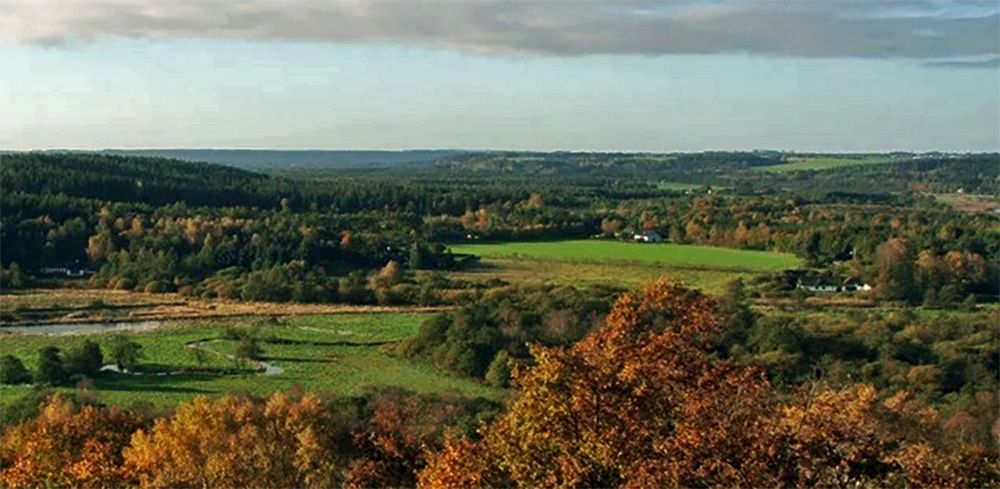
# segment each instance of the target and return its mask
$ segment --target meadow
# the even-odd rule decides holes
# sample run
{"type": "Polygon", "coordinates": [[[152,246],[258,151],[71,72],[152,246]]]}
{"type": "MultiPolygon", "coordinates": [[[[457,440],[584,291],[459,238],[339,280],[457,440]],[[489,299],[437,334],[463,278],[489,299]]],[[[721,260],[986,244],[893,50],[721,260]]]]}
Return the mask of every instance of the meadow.
{"type": "Polygon", "coordinates": [[[679,192],[700,190],[707,186],[704,184],[700,184],[666,181],[660,181],[656,183],[656,188],[660,190],[675,191],[679,192]]]}
{"type": "Polygon", "coordinates": [[[950,206],[956,210],[961,212],[976,213],[985,213],[996,212],[1000,207],[1000,195],[969,194],[965,193],[934,194],[934,196],[937,201],[950,206]]]}
{"type": "MultiPolygon", "coordinates": [[[[127,406],[139,403],[165,408],[198,395],[217,396],[228,394],[266,395],[271,392],[298,389],[329,395],[350,396],[360,394],[368,386],[394,386],[420,393],[440,393],[452,391],[466,396],[498,398],[501,392],[470,380],[456,378],[390,353],[391,345],[414,334],[428,313],[350,313],[292,316],[274,322],[252,317],[172,322],[155,331],[128,333],[129,337],[143,346],[145,357],[140,364],[144,371],[171,373],[167,375],[131,375],[103,372],[93,380],[92,395],[102,402],[127,406]],[[261,375],[245,364],[225,357],[235,349],[236,340],[225,339],[226,326],[252,328],[263,350],[263,360],[284,370],[276,375],[261,375]],[[186,345],[203,341],[207,355],[199,356],[186,345]]],[[[88,339],[99,343],[107,356],[112,333],[50,336],[9,334],[0,336],[3,353],[19,356],[30,370],[36,367],[39,348],[55,345],[64,350],[75,347],[88,339]]],[[[31,393],[32,386],[2,386],[0,390],[0,407],[8,406],[31,393]]],[[[56,391],[72,392],[78,388],[64,385],[56,391]]]]}
{"type": "Polygon", "coordinates": [[[667,243],[641,244],[609,240],[571,240],[546,242],[522,242],[495,244],[464,244],[451,246],[452,252],[473,254],[486,258],[529,259],[551,261],[613,262],[627,262],[645,266],[656,265],[665,271],[671,268],[691,268],[708,270],[752,273],[757,272],[773,272],[801,266],[801,260],[793,255],[770,252],[667,243]]]}
{"type": "Polygon", "coordinates": [[[867,165],[884,164],[894,161],[894,159],[882,156],[875,157],[861,157],[857,158],[839,157],[792,158],[789,158],[785,164],[758,167],[757,170],[774,173],[778,173],[805,170],[810,170],[814,171],[831,169],[843,167],[867,165]]]}
{"type": "Polygon", "coordinates": [[[436,309],[425,307],[396,307],[369,305],[284,303],[200,298],[183,296],[176,293],[150,293],[105,289],[84,289],[65,286],[52,289],[28,289],[4,291],[0,296],[0,326],[47,324],[69,324],[87,322],[145,321],[216,318],[239,316],[251,316],[349,313],[386,312],[428,312],[436,309]]]}
{"type": "Polygon", "coordinates": [[[483,258],[479,267],[464,271],[450,273],[451,278],[479,282],[497,279],[514,284],[545,284],[581,286],[609,285],[628,289],[636,288],[665,275],[676,281],[712,294],[721,293],[727,283],[738,278],[748,281],[755,273],[722,269],[706,269],[664,266],[654,263],[603,261],[568,261],[546,260],[541,267],[539,259],[509,258],[483,258]]]}

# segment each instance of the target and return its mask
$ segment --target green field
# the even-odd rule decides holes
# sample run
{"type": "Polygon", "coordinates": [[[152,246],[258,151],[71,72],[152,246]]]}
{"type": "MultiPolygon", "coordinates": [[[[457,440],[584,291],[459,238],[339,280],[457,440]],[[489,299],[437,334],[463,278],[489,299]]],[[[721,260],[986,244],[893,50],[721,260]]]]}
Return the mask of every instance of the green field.
{"type": "Polygon", "coordinates": [[[675,191],[701,190],[705,188],[706,184],[698,184],[678,182],[661,181],[656,183],[656,188],[660,190],[675,191]]]}
{"type": "Polygon", "coordinates": [[[882,157],[862,157],[856,158],[834,157],[818,157],[816,158],[803,158],[797,161],[790,161],[784,164],[760,167],[757,167],[758,170],[775,173],[787,172],[803,170],[825,170],[843,167],[867,165],[884,164],[894,161],[892,158],[882,157]]]}
{"type": "Polygon", "coordinates": [[[721,293],[729,282],[738,278],[746,281],[752,277],[753,273],[723,269],[710,269],[667,267],[649,263],[602,261],[566,261],[546,260],[542,267],[537,259],[484,258],[478,268],[449,274],[452,278],[482,282],[491,279],[498,279],[514,284],[548,284],[578,286],[597,285],[611,285],[626,288],[638,288],[653,280],[666,276],[677,282],[711,293],[721,293]]]}
{"type": "Polygon", "coordinates": [[[772,272],[801,266],[801,260],[793,255],[767,252],[694,245],[683,245],[667,243],[641,244],[608,240],[573,240],[550,242],[524,242],[493,244],[464,244],[451,246],[452,252],[473,254],[487,258],[516,258],[523,259],[602,262],[629,262],[647,265],[660,265],[666,270],[670,268],[701,268],[709,270],[724,270],[750,272],[772,272]]]}
{"type": "MultiPolygon", "coordinates": [[[[386,346],[415,334],[427,314],[409,313],[382,314],[337,314],[287,317],[275,325],[259,324],[255,337],[264,338],[275,337],[279,342],[263,340],[264,360],[285,370],[274,376],[256,374],[222,355],[233,351],[236,341],[222,339],[225,325],[248,326],[256,322],[251,318],[176,322],[155,331],[129,334],[133,339],[142,345],[146,356],[142,363],[143,368],[170,373],[185,368],[205,371],[215,369],[242,369],[244,373],[208,373],[173,375],[129,375],[104,372],[94,379],[95,396],[103,402],[127,406],[140,400],[158,407],[167,407],[199,395],[218,396],[230,393],[261,395],[297,387],[313,392],[334,395],[357,395],[367,386],[396,386],[421,393],[453,391],[470,396],[498,397],[497,391],[473,381],[449,376],[426,366],[386,353],[386,346]],[[217,340],[205,344],[207,361],[199,363],[187,343],[203,340],[217,340]]],[[[0,335],[0,353],[17,355],[33,370],[41,347],[53,345],[65,350],[90,339],[99,342],[106,353],[111,334],[45,336],[39,335],[0,335]]],[[[0,390],[0,408],[29,393],[31,386],[3,386],[0,390]]],[[[72,391],[73,387],[60,387],[64,391],[72,391]]]]}

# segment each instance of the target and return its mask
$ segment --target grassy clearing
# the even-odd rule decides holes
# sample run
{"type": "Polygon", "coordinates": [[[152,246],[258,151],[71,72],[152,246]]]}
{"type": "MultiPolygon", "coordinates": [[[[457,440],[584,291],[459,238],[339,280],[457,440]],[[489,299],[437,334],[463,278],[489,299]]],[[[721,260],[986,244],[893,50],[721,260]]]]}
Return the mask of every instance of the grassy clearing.
{"type": "Polygon", "coordinates": [[[637,288],[653,280],[666,275],[674,280],[710,293],[717,293],[722,291],[726,283],[737,278],[749,279],[753,274],[745,272],[718,270],[704,270],[666,267],[655,264],[647,264],[624,262],[545,261],[543,266],[535,259],[485,258],[482,262],[482,266],[472,270],[453,273],[452,277],[458,279],[480,281],[498,278],[510,283],[523,284],[549,284],[582,286],[595,285],[613,285],[625,288],[637,288]]]}
{"type": "Polygon", "coordinates": [[[706,187],[704,184],[697,184],[678,182],[661,181],[656,183],[656,188],[660,190],[677,191],[700,190],[706,187]]]}
{"type": "Polygon", "coordinates": [[[631,262],[644,265],[656,265],[665,271],[670,268],[699,268],[707,270],[742,272],[772,272],[801,266],[801,260],[793,255],[767,252],[694,245],[683,245],[667,243],[651,244],[639,244],[607,240],[573,240],[553,242],[523,242],[496,244],[467,244],[451,246],[455,253],[469,253],[488,258],[502,258],[596,262],[631,262]]]}
{"type": "Polygon", "coordinates": [[[950,206],[956,210],[961,212],[978,213],[990,213],[1000,208],[1000,197],[995,195],[948,193],[950,194],[934,194],[935,200],[950,206]]]}
{"type": "Polygon", "coordinates": [[[857,158],[835,157],[818,157],[814,158],[789,158],[786,163],[777,165],[758,167],[758,170],[773,173],[778,173],[805,170],[810,170],[817,171],[852,166],[883,164],[895,161],[891,158],[881,157],[861,157],[857,158]]]}
{"type": "MultiPolygon", "coordinates": [[[[103,402],[127,406],[137,402],[148,403],[160,408],[168,407],[198,395],[219,396],[230,393],[263,395],[296,387],[309,391],[332,395],[357,395],[367,386],[396,386],[422,393],[453,391],[470,396],[498,397],[498,391],[472,381],[442,374],[427,366],[388,354],[385,350],[387,344],[401,340],[415,333],[428,314],[412,313],[376,313],[372,314],[337,314],[288,317],[276,325],[259,325],[258,337],[264,338],[274,335],[281,343],[263,341],[264,360],[285,370],[281,375],[265,376],[251,373],[222,375],[210,373],[160,376],[138,376],[104,373],[94,380],[95,394],[103,402]]],[[[142,345],[146,355],[143,365],[163,371],[175,371],[181,369],[236,368],[235,362],[217,354],[209,354],[205,363],[199,363],[194,353],[185,344],[206,339],[221,338],[226,325],[251,325],[252,319],[231,319],[177,322],[156,331],[128,334],[142,345]]],[[[18,355],[31,370],[36,366],[38,349],[51,345],[64,349],[71,348],[88,339],[101,343],[106,353],[112,334],[99,334],[64,336],[12,335],[0,336],[0,353],[18,355]]],[[[29,393],[32,388],[28,386],[3,386],[0,390],[0,409],[29,393]]],[[[204,348],[219,353],[232,352],[236,341],[222,340],[206,344],[204,348]]],[[[61,391],[73,391],[68,386],[61,391]]]]}

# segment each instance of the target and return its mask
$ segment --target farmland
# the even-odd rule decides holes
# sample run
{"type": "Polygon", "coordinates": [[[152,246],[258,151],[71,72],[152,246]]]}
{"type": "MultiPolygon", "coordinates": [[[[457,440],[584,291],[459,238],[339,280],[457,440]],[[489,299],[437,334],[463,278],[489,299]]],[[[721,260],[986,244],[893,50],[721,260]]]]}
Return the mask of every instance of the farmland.
{"type": "MultiPolygon", "coordinates": [[[[128,334],[130,338],[142,345],[145,357],[140,366],[149,373],[168,372],[172,375],[128,375],[105,372],[93,380],[93,394],[103,402],[129,406],[139,401],[163,409],[198,395],[219,396],[229,393],[260,395],[296,388],[332,395],[357,395],[367,386],[396,386],[420,393],[454,391],[467,396],[497,397],[499,392],[472,381],[451,377],[386,352],[390,345],[412,335],[428,315],[419,313],[377,313],[373,314],[335,314],[288,317],[275,323],[247,318],[237,318],[174,322],[154,331],[128,334]],[[263,348],[263,360],[284,370],[276,375],[261,375],[225,356],[233,351],[236,341],[225,338],[226,326],[251,328],[263,348]],[[202,340],[208,354],[199,359],[188,345],[202,340]]],[[[102,333],[85,335],[44,336],[38,335],[0,335],[4,353],[20,357],[29,369],[36,367],[38,350],[48,345],[70,350],[87,339],[98,342],[106,352],[113,335],[102,333]]],[[[0,390],[1,406],[8,406],[34,389],[26,386],[3,386],[0,390]]],[[[72,387],[60,387],[62,391],[74,391],[72,387]]]]}
{"type": "Polygon", "coordinates": [[[468,253],[487,258],[510,258],[555,261],[608,262],[628,262],[647,266],[652,265],[660,266],[664,271],[675,268],[722,270],[737,272],[772,272],[800,266],[802,260],[787,254],[693,245],[683,245],[667,243],[657,244],[638,244],[607,240],[569,240],[546,242],[522,242],[495,244],[454,245],[451,250],[456,253],[468,253]]]}
{"type": "Polygon", "coordinates": [[[894,161],[894,159],[882,156],[874,157],[820,157],[798,158],[788,158],[784,164],[765,166],[758,168],[762,171],[774,173],[779,173],[806,170],[823,170],[853,166],[885,164],[894,161]]]}

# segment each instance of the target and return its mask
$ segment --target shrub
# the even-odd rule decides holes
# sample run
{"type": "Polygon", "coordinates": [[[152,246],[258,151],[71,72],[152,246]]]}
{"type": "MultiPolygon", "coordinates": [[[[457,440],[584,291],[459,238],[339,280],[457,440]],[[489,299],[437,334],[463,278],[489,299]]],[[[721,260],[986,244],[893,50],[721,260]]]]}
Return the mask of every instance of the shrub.
{"type": "Polygon", "coordinates": [[[136,284],[134,280],[128,277],[120,277],[111,280],[110,284],[113,289],[120,290],[131,290],[135,288],[136,284]]]}
{"type": "Polygon", "coordinates": [[[162,281],[150,281],[145,285],[143,289],[145,293],[164,293],[169,292],[171,288],[169,283],[162,281]]]}
{"type": "Polygon", "coordinates": [[[237,358],[253,360],[257,360],[261,358],[263,354],[263,352],[256,340],[250,336],[245,336],[240,339],[234,353],[237,358]]]}

